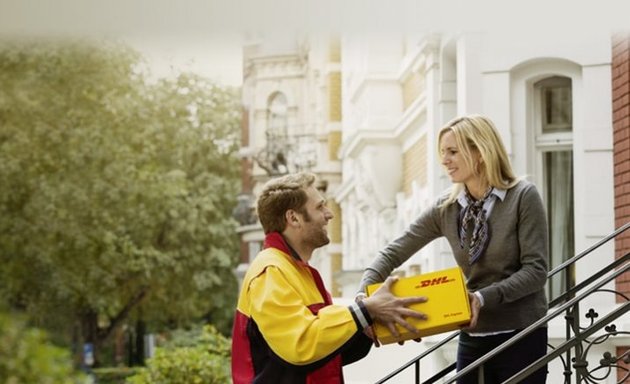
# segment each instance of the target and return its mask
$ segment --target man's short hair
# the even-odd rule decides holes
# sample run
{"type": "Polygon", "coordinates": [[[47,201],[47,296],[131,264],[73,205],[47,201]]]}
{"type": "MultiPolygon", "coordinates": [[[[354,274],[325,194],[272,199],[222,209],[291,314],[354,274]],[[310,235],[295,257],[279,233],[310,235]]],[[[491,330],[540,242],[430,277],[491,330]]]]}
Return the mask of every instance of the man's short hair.
{"type": "Polygon", "coordinates": [[[316,178],[315,174],[304,172],[291,174],[269,180],[263,187],[263,189],[257,200],[257,213],[265,234],[273,232],[283,232],[286,226],[285,212],[289,210],[294,210],[302,214],[306,214],[305,205],[308,199],[305,189],[315,184],[316,178]]]}

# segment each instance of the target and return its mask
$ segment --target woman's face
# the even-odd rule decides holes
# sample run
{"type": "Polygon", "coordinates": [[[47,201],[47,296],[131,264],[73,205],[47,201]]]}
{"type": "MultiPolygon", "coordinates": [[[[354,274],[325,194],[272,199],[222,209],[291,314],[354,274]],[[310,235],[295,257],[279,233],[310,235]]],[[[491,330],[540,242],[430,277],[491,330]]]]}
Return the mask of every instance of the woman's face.
{"type": "MultiPolygon", "coordinates": [[[[441,136],[439,149],[440,148],[441,161],[448,175],[453,183],[462,183],[469,186],[474,182],[478,181],[479,177],[474,173],[472,168],[468,166],[461,151],[456,142],[455,135],[452,131],[447,131],[441,136]]],[[[473,155],[472,164],[477,164],[480,156],[478,152],[474,150],[473,155]]]]}

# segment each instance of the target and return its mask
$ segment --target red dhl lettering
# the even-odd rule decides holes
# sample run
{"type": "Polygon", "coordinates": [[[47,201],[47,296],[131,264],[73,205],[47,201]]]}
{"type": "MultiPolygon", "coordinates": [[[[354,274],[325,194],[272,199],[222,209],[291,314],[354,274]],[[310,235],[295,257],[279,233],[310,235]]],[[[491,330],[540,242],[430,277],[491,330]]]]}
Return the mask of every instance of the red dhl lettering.
{"type": "Polygon", "coordinates": [[[441,276],[443,277],[438,277],[431,279],[429,279],[421,280],[419,285],[418,285],[413,288],[420,288],[437,285],[447,283],[455,280],[453,279],[449,280],[447,276],[441,276]]]}

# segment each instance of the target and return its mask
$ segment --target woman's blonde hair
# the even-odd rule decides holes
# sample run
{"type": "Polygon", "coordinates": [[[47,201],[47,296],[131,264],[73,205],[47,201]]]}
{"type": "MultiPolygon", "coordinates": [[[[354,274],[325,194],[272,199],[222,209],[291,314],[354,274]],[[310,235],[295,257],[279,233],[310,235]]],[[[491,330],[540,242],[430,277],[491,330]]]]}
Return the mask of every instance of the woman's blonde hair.
{"type": "MultiPolygon", "coordinates": [[[[489,186],[501,189],[507,189],[515,185],[519,180],[514,174],[503,142],[496,128],[490,119],[481,115],[469,115],[456,118],[448,122],[440,131],[438,135],[438,153],[440,153],[440,145],[443,135],[448,132],[453,132],[459,150],[462,154],[465,162],[475,175],[481,177],[488,182],[489,186]],[[481,161],[473,164],[473,151],[480,153],[481,161]]],[[[452,189],[450,195],[440,206],[445,207],[454,202],[464,187],[463,183],[456,183],[452,189]]]]}

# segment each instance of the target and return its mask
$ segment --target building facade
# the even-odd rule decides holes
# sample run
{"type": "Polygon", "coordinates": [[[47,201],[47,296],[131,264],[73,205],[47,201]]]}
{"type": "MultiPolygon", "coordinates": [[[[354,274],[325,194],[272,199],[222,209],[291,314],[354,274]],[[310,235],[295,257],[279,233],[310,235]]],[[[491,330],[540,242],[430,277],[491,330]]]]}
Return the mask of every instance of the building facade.
{"type": "MultiPolygon", "coordinates": [[[[243,186],[235,216],[240,223],[239,233],[241,237],[241,263],[238,269],[239,275],[245,272],[250,260],[261,250],[264,234],[255,217],[255,197],[264,183],[272,177],[298,171],[310,171],[318,174],[320,183],[317,188],[325,192],[337,189],[341,179],[341,163],[338,157],[338,150],[341,140],[341,91],[340,48],[338,40],[313,40],[305,37],[269,41],[253,38],[244,46],[243,117],[241,156],[243,167],[243,186]]],[[[331,243],[325,248],[316,251],[311,262],[320,272],[335,296],[340,296],[339,290],[331,275],[341,266],[341,214],[338,204],[330,198],[328,204],[335,216],[328,226],[331,243]]]]}
{"type": "MultiPolygon", "coordinates": [[[[399,233],[450,184],[438,160],[436,134],[447,121],[461,114],[480,113],[491,117],[500,131],[516,172],[537,185],[547,209],[550,231],[550,267],[555,267],[600,240],[630,220],[630,163],[628,63],[628,35],[605,31],[538,36],[504,32],[373,35],[312,36],[272,45],[263,40],[245,47],[243,95],[244,113],[244,204],[249,213],[259,185],[271,176],[305,168],[319,175],[336,218],[328,227],[332,241],[312,259],[339,303],[353,299],[362,271],[385,245],[399,233]]],[[[373,383],[442,338],[437,336],[401,347],[387,346],[374,351],[365,359],[346,368],[348,383],[373,383]]],[[[628,233],[578,262],[568,275],[558,275],[547,284],[550,298],[562,293],[567,280],[578,283],[630,250],[628,233]]],[[[439,239],[421,250],[394,273],[411,275],[455,266],[448,244],[439,239]]],[[[262,233],[252,214],[240,226],[243,244],[242,271],[261,246],[262,233]]],[[[422,364],[421,376],[426,379],[455,359],[454,343],[422,364]]],[[[630,340],[623,338],[593,347],[592,358],[598,361],[606,350],[622,354],[630,340]]],[[[584,305],[609,309],[619,304],[614,295],[595,295],[584,305]]],[[[561,319],[549,324],[551,343],[559,343],[565,332],[561,319]]],[[[627,274],[608,287],[630,294],[627,274]]],[[[550,366],[550,377],[563,377],[559,363],[550,366]]],[[[618,329],[630,330],[630,320],[626,317],[616,324],[618,329]]]]}

